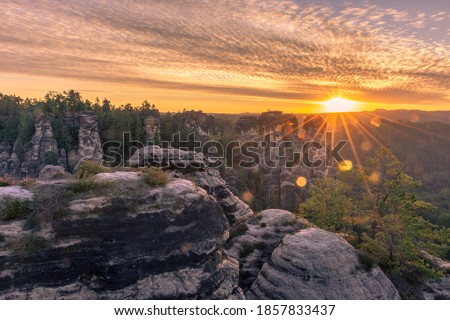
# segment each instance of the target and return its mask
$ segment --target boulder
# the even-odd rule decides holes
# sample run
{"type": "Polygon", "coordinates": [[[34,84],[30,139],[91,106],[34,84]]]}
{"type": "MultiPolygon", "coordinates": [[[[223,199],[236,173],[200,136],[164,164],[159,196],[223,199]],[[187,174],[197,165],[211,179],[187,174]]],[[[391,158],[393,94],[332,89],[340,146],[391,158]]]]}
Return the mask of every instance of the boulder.
{"type": "Polygon", "coordinates": [[[258,299],[319,300],[384,299],[399,299],[398,291],[378,266],[369,267],[361,264],[354,248],[340,236],[317,228],[311,228],[300,231],[293,235],[286,235],[281,243],[273,252],[270,262],[266,263],[251,288],[246,294],[247,299],[258,299]]]}
{"type": "Polygon", "coordinates": [[[46,165],[40,170],[38,178],[40,180],[46,181],[51,180],[64,178],[68,175],[67,174],[63,166],[46,165]]]}
{"type": "Polygon", "coordinates": [[[6,198],[10,198],[19,200],[24,201],[31,201],[33,198],[33,194],[28,190],[19,186],[9,186],[5,187],[0,187],[0,200],[6,198]]]}
{"type": "Polygon", "coordinates": [[[297,219],[293,213],[284,210],[274,209],[270,209],[261,212],[247,221],[232,228],[230,240],[226,243],[226,249],[228,254],[240,262],[240,277],[239,286],[246,292],[256,279],[263,265],[270,260],[271,255],[273,251],[280,243],[285,235],[294,233],[301,229],[309,227],[309,222],[304,219],[297,219]]]}

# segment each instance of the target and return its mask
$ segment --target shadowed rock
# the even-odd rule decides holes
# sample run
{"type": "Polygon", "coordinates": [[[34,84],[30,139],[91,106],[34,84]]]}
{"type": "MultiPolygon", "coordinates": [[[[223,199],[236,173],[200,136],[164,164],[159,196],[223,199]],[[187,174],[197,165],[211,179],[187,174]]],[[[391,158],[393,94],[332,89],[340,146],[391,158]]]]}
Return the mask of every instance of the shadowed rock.
{"type": "Polygon", "coordinates": [[[176,179],[171,181],[164,187],[151,189],[142,196],[135,198],[131,207],[117,204],[113,198],[104,197],[72,201],[70,208],[75,209],[59,221],[55,221],[47,234],[50,247],[23,254],[8,250],[0,255],[0,299],[18,298],[23,299],[213,299],[242,298],[237,287],[238,275],[238,263],[226,255],[222,249],[229,233],[227,221],[218,203],[202,189],[188,180],[176,179]]]}
{"type": "Polygon", "coordinates": [[[309,222],[304,219],[297,219],[293,213],[284,210],[274,209],[269,209],[262,212],[245,222],[238,225],[232,229],[232,236],[226,245],[226,249],[229,255],[240,262],[240,278],[239,285],[245,292],[249,289],[257,277],[264,263],[268,262],[273,251],[280,243],[285,235],[294,233],[300,229],[309,227],[309,222]]]}
{"type": "Polygon", "coordinates": [[[307,300],[324,299],[328,300],[347,299],[399,299],[399,294],[394,286],[377,265],[369,269],[361,264],[353,247],[340,236],[320,229],[312,228],[299,231],[293,235],[287,235],[273,253],[270,261],[264,265],[257,279],[245,296],[249,299],[278,299],[307,300]]]}

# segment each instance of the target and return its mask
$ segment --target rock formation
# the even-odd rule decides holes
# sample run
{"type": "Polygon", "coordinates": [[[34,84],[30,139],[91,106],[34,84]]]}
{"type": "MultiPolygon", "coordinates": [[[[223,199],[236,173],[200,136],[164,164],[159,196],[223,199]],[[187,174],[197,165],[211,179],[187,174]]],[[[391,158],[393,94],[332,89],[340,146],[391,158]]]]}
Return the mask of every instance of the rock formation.
{"type": "Polygon", "coordinates": [[[206,114],[201,111],[196,111],[190,110],[192,111],[186,111],[174,114],[173,116],[175,127],[173,132],[181,131],[183,127],[193,130],[201,136],[210,136],[214,128],[214,117],[210,115],[206,114]]]}
{"type": "Polygon", "coordinates": [[[22,176],[31,177],[36,177],[40,170],[45,164],[48,158],[55,155],[58,157],[58,147],[57,142],[53,135],[53,130],[50,117],[45,116],[37,118],[35,122],[35,132],[30,142],[30,146],[26,152],[24,160],[21,165],[21,172],[22,176]]]}
{"type": "Polygon", "coordinates": [[[160,112],[156,109],[149,109],[141,111],[141,116],[144,126],[146,142],[153,142],[155,139],[155,135],[159,134],[161,123],[161,119],[160,112]]]}
{"type": "Polygon", "coordinates": [[[144,186],[133,180],[128,183],[128,188],[135,188],[134,194],[136,198],[107,196],[100,201],[96,198],[76,200],[69,205],[70,211],[61,219],[53,222],[37,235],[45,238],[45,246],[38,250],[30,249],[25,253],[16,250],[18,241],[24,237],[31,237],[30,232],[23,229],[23,222],[17,221],[1,223],[0,231],[13,229],[17,232],[2,234],[0,257],[0,299],[216,299],[239,298],[237,261],[228,257],[222,248],[228,237],[228,223],[218,203],[202,189],[191,182],[176,178],[164,187],[144,190],[144,186]],[[97,203],[97,206],[81,206],[82,201],[86,203],[97,203]],[[127,206],[130,200],[134,201],[132,206],[127,206]]]}
{"type": "Polygon", "coordinates": [[[263,265],[270,260],[270,257],[275,248],[279,245],[285,235],[294,233],[299,230],[308,227],[309,223],[303,219],[297,219],[293,213],[284,210],[270,209],[262,212],[245,222],[238,225],[232,229],[230,240],[226,244],[227,253],[240,262],[240,279],[239,284],[245,293],[256,279],[263,265]]]}
{"type": "MultiPolygon", "coordinates": [[[[74,172],[81,162],[87,160],[99,162],[103,159],[102,144],[100,138],[98,124],[97,120],[94,114],[88,112],[78,113],[61,113],[56,119],[49,115],[37,117],[35,121],[35,131],[29,143],[28,147],[24,152],[23,161],[20,160],[17,153],[17,144],[12,148],[6,145],[0,145],[0,176],[9,175],[15,176],[20,178],[25,177],[37,177],[39,173],[44,166],[49,164],[62,166],[67,171],[74,172]],[[64,146],[59,146],[59,142],[55,139],[55,133],[51,123],[55,120],[73,130],[76,132],[76,144],[72,150],[66,150],[64,146]]],[[[74,134],[74,132],[65,132],[64,135],[74,134]]],[[[68,138],[64,136],[60,138],[68,138]]]]}
{"type": "Polygon", "coordinates": [[[242,135],[246,134],[250,135],[254,134],[253,135],[258,133],[259,126],[258,119],[256,116],[245,116],[240,118],[239,118],[235,125],[235,129],[237,133],[237,134],[242,135]]]}
{"type": "Polygon", "coordinates": [[[193,151],[187,151],[171,148],[161,148],[158,146],[147,146],[138,150],[132,155],[128,161],[128,164],[133,167],[144,167],[148,166],[159,167],[166,169],[170,169],[186,171],[199,170],[205,169],[207,167],[211,164],[207,158],[201,153],[197,153],[193,151]]]}
{"type": "Polygon", "coordinates": [[[399,299],[399,295],[396,289],[378,266],[365,266],[359,260],[354,248],[341,237],[335,234],[319,229],[312,228],[299,231],[293,235],[287,235],[273,253],[270,262],[266,263],[251,288],[246,294],[247,299],[279,299],[300,300],[329,299],[333,300],[348,299],[399,299]]]}
{"type": "Polygon", "coordinates": [[[186,178],[194,182],[199,186],[206,190],[209,194],[216,198],[229,222],[232,225],[242,222],[250,218],[253,214],[253,212],[248,205],[243,202],[228,189],[225,182],[221,177],[218,171],[214,170],[208,170],[206,171],[196,172],[186,175],[186,178]]]}

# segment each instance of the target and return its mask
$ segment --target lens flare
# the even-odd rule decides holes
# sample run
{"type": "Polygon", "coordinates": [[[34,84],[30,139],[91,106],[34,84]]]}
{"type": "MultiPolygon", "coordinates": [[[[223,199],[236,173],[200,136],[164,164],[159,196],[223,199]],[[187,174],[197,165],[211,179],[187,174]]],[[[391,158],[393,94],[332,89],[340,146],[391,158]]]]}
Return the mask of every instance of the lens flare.
{"type": "Polygon", "coordinates": [[[308,182],[306,178],[302,176],[301,176],[299,177],[298,177],[296,181],[296,185],[301,188],[303,188],[307,185],[307,181],[308,182]]]}
{"type": "Polygon", "coordinates": [[[252,202],[253,198],[254,198],[252,193],[247,191],[241,194],[241,199],[245,202],[250,203],[248,202],[252,202]]]}
{"type": "Polygon", "coordinates": [[[350,171],[353,167],[353,162],[350,160],[344,160],[338,164],[338,169],[341,171],[350,171]]]}

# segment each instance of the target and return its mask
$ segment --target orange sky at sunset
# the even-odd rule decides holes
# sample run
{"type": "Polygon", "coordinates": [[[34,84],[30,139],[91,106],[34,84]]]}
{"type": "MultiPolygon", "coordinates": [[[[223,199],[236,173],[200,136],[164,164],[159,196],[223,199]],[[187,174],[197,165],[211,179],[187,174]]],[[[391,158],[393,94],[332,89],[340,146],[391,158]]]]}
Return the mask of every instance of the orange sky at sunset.
{"type": "Polygon", "coordinates": [[[108,98],[116,105],[128,103],[138,105],[147,98],[162,111],[175,111],[185,109],[201,109],[206,112],[225,113],[257,112],[274,109],[298,113],[325,112],[326,108],[321,102],[338,97],[360,102],[347,111],[392,109],[450,110],[450,14],[447,0],[439,0],[428,3],[416,0],[394,2],[381,0],[336,2],[332,1],[258,0],[214,1],[207,0],[141,1],[5,1],[0,15],[0,93],[41,98],[48,92],[74,89],[90,100],[108,98]]]}

